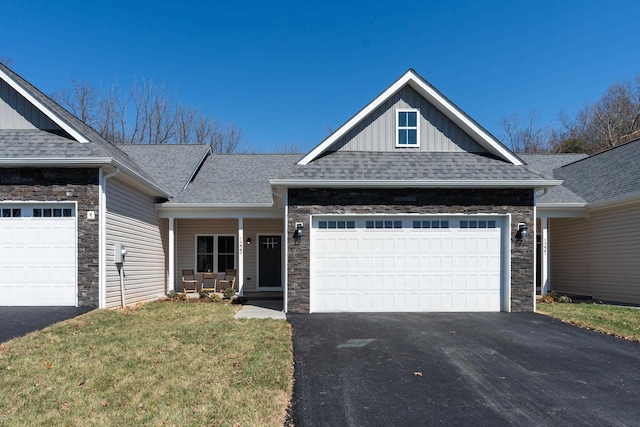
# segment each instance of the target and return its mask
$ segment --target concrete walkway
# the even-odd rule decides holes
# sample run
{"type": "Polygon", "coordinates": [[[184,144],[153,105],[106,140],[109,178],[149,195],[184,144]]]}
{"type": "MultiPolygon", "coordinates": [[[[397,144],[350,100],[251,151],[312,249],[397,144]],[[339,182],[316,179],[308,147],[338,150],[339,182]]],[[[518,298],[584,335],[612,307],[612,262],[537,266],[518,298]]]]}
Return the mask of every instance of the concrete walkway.
{"type": "Polygon", "coordinates": [[[235,319],[252,318],[257,318],[261,319],[268,318],[286,320],[286,316],[283,310],[283,304],[282,300],[250,300],[244,304],[234,317],[235,319]]]}

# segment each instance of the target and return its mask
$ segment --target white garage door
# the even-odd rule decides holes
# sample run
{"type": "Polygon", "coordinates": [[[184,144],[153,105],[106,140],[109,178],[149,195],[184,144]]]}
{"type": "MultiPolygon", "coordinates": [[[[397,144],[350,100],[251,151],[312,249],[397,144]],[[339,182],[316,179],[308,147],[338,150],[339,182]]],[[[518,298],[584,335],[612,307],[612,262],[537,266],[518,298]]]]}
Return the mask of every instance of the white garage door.
{"type": "Polygon", "coordinates": [[[311,312],[319,312],[466,311],[500,311],[505,300],[501,262],[503,254],[502,234],[504,218],[499,216],[485,217],[469,216],[447,217],[399,217],[395,216],[359,217],[317,216],[312,219],[310,306],[311,312]]]}
{"type": "Polygon", "coordinates": [[[49,204],[0,204],[0,306],[76,306],[76,273],[76,210],[74,204],[47,203],[49,204]]]}

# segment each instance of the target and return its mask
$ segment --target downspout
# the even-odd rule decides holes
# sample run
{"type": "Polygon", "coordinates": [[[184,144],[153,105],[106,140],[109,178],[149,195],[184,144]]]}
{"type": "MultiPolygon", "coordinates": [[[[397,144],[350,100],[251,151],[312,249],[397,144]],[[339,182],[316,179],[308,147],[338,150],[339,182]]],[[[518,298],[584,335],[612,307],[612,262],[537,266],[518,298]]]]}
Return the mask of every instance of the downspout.
{"type": "Polygon", "coordinates": [[[99,204],[99,308],[106,308],[106,184],[108,179],[118,174],[120,170],[118,166],[114,171],[108,174],[104,175],[103,168],[99,168],[99,183],[100,187],[99,204]]]}

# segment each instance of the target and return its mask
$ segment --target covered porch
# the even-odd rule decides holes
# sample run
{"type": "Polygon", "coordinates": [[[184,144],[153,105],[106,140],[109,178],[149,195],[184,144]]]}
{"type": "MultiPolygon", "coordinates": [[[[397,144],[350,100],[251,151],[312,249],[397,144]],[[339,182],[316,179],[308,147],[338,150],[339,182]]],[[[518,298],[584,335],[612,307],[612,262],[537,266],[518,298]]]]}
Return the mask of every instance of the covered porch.
{"type": "Polygon", "coordinates": [[[183,292],[182,275],[183,270],[193,270],[200,287],[203,273],[217,273],[218,282],[228,270],[236,270],[235,290],[239,295],[256,300],[284,301],[286,279],[285,274],[286,239],[284,213],[284,208],[275,206],[247,206],[240,208],[234,208],[214,206],[172,206],[165,204],[159,208],[160,216],[168,219],[168,290],[183,292]]]}
{"type": "Polygon", "coordinates": [[[584,203],[577,203],[573,204],[565,203],[556,205],[546,204],[539,204],[536,209],[536,230],[535,234],[536,260],[536,295],[544,296],[553,289],[551,279],[551,263],[553,234],[553,227],[555,220],[571,218],[576,219],[583,219],[588,217],[588,211],[584,203]]]}

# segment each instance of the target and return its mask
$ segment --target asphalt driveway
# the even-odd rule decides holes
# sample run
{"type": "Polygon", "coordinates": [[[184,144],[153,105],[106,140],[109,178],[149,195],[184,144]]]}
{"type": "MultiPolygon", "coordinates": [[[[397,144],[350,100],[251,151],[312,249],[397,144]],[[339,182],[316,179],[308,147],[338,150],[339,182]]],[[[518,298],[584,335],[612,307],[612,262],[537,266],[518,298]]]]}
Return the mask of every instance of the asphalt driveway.
{"type": "Polygon", "coordinates": [[[90,307],[0,307],[0,343],[4,342],[16,337],[23,336],[31,332],[41,329],[58,322],[78,316],[93,309],[90,307]]]}
{"type": "Polygon", "coordinates": [[[296,426],[392,426],[454,425],[499,426],[514,425],[531,426],[640,425],[640,344],[582,329],[533,313],[425,313],[417,314],[295,314],[287,316],[293,327],[295,373],[293,419],[296,426]]]}

